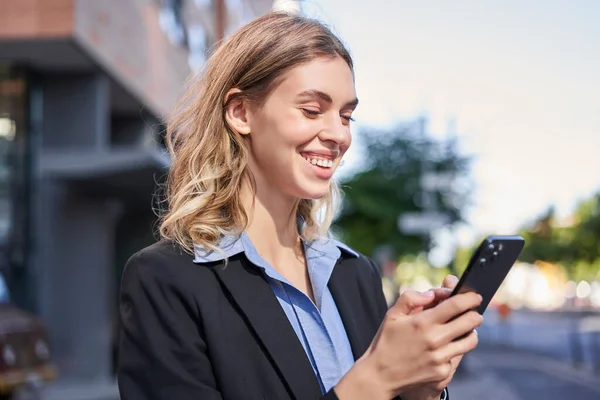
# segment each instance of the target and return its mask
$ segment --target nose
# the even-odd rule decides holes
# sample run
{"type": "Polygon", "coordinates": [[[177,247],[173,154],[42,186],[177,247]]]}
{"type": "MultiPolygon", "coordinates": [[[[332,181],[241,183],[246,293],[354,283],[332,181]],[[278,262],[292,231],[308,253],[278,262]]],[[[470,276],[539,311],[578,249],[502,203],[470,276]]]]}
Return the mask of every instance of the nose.
{"type": "Polygon", "coordinates": [[[343,124],[341,116],[333,116],[328,118],[325,125],[319,134],[319,138],[324,141],[331,141],[335,143],[340,147],[344,147],[350,144],[351,140],[351,136],[349,126],[343,124]]]}

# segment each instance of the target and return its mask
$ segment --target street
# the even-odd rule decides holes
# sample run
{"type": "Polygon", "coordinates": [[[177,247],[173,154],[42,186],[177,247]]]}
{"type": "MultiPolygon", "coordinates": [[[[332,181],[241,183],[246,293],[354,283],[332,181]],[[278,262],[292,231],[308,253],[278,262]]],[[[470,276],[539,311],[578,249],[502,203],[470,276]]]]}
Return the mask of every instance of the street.
{"type": "MultiPolygon", "coordinates": [[[[507,325],[501,324],[494,314],[487,315],[483,326],[478,330],[480,337],[480,346],[464,360],[464,368],[455,378],[450,387],[452,399],[522,400],[536,398],[548,400],[569,399],[600,399],[600,374],[594,373],[592,366],[592,347],[590,341],[591,334],[588,330],[582,334],[581,348],[584,362],[578,364],[577,369],[573,365],[569,342],[570,316],[564,314],[517,312],[512,315],[507,325]]],[[[591,324],[584,322],[583,328],[588,329],[591,324]]]]}
{"type": "Polygon", "coordinates": [[[465,371],[456,376],[450,387],[451,397],[457,399],[520,400],[538,398],[547,400],[570,399],[600,399],[600,377],[595,376],[588,371],[574,369],[569,364],[541,355],[505,347],[483,344],[465,360],[465,371]]]}
{"type": "Polygon", "coordinates": [[[600,313],[539,312],[523,311],[513,312],[507,322],[502,322],[491,309],[485,316],[485,321],[480,330],[481,338],[487,342],[511,345],[570,362],[575,362],[591,368],[594,364],[600,367],[600,354],[597,344],[600,327],[600,313]]]}

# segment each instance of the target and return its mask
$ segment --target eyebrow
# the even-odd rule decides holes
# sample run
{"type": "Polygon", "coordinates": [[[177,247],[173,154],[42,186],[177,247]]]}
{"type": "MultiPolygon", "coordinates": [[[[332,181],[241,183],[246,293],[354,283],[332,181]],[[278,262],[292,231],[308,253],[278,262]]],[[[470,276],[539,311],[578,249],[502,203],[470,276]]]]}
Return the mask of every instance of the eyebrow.
{"type": "MultiPolygon", "coordinates": [[[[324,101],[331,104],[333,101],[332,97],[326,93],[315,89],[310,89],[312,90],[307,90],[300,93],[298,97],[315,97],[319,98],[324,101]]],[[[357,106],[359,102],[358,97],[352,100],[345,103],[343,108],[349,107],[353,107],[357,106]]]]}

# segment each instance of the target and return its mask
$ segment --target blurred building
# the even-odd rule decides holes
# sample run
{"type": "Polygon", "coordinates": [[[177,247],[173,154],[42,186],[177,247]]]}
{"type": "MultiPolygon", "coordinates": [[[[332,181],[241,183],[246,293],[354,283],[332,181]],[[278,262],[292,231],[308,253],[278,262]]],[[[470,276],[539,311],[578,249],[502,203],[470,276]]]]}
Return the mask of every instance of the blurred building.
{"type": "Polygon", "coordinates": [[[63,379],[71,381],[95,381],[109,379],[112,372],[112,349],[116,330],[116,307],[118,283],[124,263],[133,252],[153,241],[154,221],[152,203],[157,181],[163,177],[170,162],[161,144],[162,118],[174,103],[190,70],[201,66],[214,43],[243,24],[270,10],[273,0],[4,0],[0,6],[0,266],[8,281],[15,303],[43,317],[49,327],[56,361],[63,379]]]}

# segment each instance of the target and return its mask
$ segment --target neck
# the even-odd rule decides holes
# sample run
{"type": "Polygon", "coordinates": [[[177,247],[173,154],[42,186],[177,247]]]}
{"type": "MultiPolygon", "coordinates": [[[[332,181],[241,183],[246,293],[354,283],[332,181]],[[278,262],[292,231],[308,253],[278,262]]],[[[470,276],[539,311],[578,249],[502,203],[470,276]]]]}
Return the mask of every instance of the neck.
{"type": "Polygon", "coordinates": [[[297,199],[280,194],[273,190],[269,190],[257,182],[256,193],[247,184],[242,193],[243,204],[248,216],[248,225],[246,229],[246,233],[261,256],[269,261],[274,261],[288,254],[290,250],[295,251],[299,248],[299,235],[297,227],[297,199]]]}

